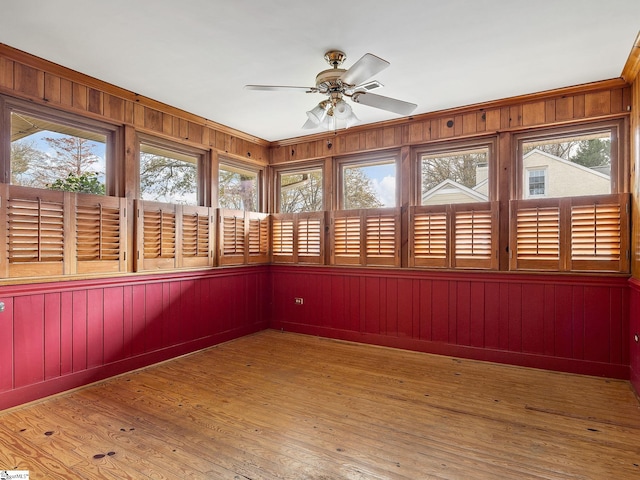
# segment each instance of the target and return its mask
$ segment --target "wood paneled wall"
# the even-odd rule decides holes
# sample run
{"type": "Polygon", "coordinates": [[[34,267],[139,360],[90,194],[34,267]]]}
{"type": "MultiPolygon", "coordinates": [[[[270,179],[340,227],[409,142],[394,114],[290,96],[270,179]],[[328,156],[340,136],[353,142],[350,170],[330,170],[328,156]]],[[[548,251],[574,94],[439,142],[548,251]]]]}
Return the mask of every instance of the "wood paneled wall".
{"type": "Polygon", "coordinates": [[[586,374],[625,378],[629,376],[629,306],[627,279],[623,277],[556,276],[548,275],[419,272],[402,270],[374,270],[339,268],[271,266],[273,304],[271,327],[295,332],[441,354],[586,374]],[[304,299],[301,305],[294,303],[295,297],[304,299]]]}
{"type": "Polygon", "coordinates": [[[248,161],[263,164],[268,163],[268,146],[267,142],[208,120],[111,85],[101,81],[59,66],[4,45],[0,43],[0,92],[81,115],[88,116],[119,125],[132,125],[136,130],[212,150],[248,161]]]}
{"type": "Polygon", "coordinates": [[[630,283],[631,293],[630,316],[631,320],[629,340],[630,350],[631,380],[636,391],[640,394],[640,340],[635,339],[640,336],[640,281],[640,227],[640,97],[640,34],[633,47],[623,72],[623,76],[631,83],[632,103],[630,126],[631,131],[630,138],[630,154],[632,205],[632,271],[633,279],[630,283]]]}
{"type": "Polygon", "coordinates": [[[400,147],[409,145],[413,146],[433,142],[482,136],[507,131],[516,131],[537,127],[545,127],[564,124],[582,120],[591,120],[619,115],[627,112],[631,102],[631,90],[623,80],[609,80],[578,89],[575,87],[557,90],[549,93],[524,96],[506,100],[427,114],[335,132],[272,143],[271,162],[276,164],[400,147]]]}
{"type": "Polygon", "coordinates": [[[268,267],[262,266],[165,275],[130,277],[96,281],[76,281],[0,287],[0,302],[4,302],[4,311],[0,313],[0,409],[6,408],[207,347],[234,338],[268,328],[265,312],[269,303],[269,280],[268,267]]]}

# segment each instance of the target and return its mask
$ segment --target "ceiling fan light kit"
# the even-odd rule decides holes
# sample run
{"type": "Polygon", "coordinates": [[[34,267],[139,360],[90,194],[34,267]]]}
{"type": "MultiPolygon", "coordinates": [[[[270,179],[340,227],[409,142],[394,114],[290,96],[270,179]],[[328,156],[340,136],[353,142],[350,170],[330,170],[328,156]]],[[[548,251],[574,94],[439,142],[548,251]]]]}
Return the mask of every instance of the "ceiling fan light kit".
{"type": "Polygon", "coordinates": [[[320,72],[316,77],[315,87],[280,86],[270,85],[245,85],[246,89],[267,91],[282,90],[301,90],[307,93],[320,93],[328,96],[328,98],[306,112],[308,119],[302,127],[304,129],[323,127],[329,129],[336,129],[342,124],[346,129],[360,122],[350,106],[344,98],[349,98],[356,103],[408,116],[417,106],[416,104],[369,93],[373,89],[382,87],[381,83],[376,80],[366,81],[389,66],[389,62],[369,53],[366,54],[348,69],[339,68],[346,59],[346,55],[342,51],[334,50],[325,53],[324,58],[332,68],[320,72]]]}

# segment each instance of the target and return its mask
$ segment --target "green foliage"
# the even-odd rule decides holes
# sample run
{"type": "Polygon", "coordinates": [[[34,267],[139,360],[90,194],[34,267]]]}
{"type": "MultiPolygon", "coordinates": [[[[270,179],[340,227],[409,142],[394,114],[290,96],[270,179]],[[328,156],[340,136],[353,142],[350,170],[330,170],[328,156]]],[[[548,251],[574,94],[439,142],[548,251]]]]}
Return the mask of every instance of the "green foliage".
{"type": "Polygon", "coordinates": [[[605,139],[595,138],[596,139],[583,140],[579,141],[577,151],[570,159],[571,161],[590,168],[595,167],[609,165],[610,161],[611,143],[609,139],[605,139]]]}
{"type": "Polygon", "coordinates": [[[65,179],[58,179],[48,186],[51,190],[60,190],[81,193],[86,193],[104,195],[105,193],[105,187],[103,183],[101,183],[97,177],[97,173],[91,172],[81,173],[79,176],[71,171],[65,179]]]}

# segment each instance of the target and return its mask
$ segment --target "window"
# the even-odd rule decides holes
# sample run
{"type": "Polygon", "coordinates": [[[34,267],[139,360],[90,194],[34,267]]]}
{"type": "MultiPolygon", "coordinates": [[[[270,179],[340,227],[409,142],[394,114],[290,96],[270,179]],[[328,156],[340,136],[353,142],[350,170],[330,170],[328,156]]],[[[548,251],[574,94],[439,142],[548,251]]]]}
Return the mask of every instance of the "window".
{"type": "Polygon", "coordinates": [[[419,189],[420,195],[417,203],[421,205],[432,205],[483,202],[489,201],[489,147],[485,146],[435,153],[419,152],[419,189]]]}
{"type": "Polygon", "coordinates": [[[10,184],[45,189],[73,191],[82,193],[103,194],[107,193],[107,169],[110,164],[107,160],[114,131],[90,121],[79,120],[67,115],[60,115],[46,111],[34,111],[10,108],[11,139],[10,152],[10,184]]]}
{"type": "Polygon", "coordinates": [[[202,161],[203,155],[196,152],[184,150],[178,145],[174,146],[148,138],[143,138],[140,144],[140,196],[143,200],[186,205],[199,205],[198,193],[199,175],[198,168],[202,161]]]}
{"type": "Polygon", "coordinates": [[[514,270],[591,271],[626,272],[629,267],[629,195],[625,193],[626,185],[623,162],[618,162],[618,136],[623,133],[623,122],[616,121],[535,132],[517,137],[520,156],[517,188],[510,203],[510,229],[509,254],[510,268],[514,270]]]}
{"type": "Polygon", "coordinates": [[[614,193],[612,189],[612,152],[611,129],[598,131],[569,134],[563,136],[522,141],[521,145],[522,179],[522,198],[530,198],[541,197],[556,198],[607,194],[614,193]]]}
{"type": "Polygon", "coordinates": [[[278,211],[281,213],[290,213],[313,212],[323,210],[323,172],[322,168],[309,169],[283,172],[277,173],[279,198],[278,211]]]}
{"type": "Polygon", "coordinates": [[[526,198],[542,197],[546,195],[546,168],[528,168],[526,171],[527,184],[526,187],[526,198]]]}
{"type": "Polygon", "coordinates": [[[231,164],[221,164],[219,168],[219,182],[218,199],[219,207],[228,209],[258,212],[261,210],[260,197],[260,172],[247,167],[243,167],[231,164]]]}
{"type": "Polygon", "coordinates": [[[396,187],[397,183],[396,176],[397,167],[395,157],[386,157],[379,159],[341,161],[339,170],[341,194],[339,204],[342,209],[356,209],[390,207],[395,207],[397,203],[396,187]]]}

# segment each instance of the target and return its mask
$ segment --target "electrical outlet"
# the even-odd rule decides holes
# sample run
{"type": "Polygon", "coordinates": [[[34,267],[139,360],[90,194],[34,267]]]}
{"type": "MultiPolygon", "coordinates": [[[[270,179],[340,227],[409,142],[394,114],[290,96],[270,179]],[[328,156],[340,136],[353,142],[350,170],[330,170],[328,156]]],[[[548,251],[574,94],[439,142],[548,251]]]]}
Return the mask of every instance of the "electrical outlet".
{"type": "Polygon", "coordinates": [[[294,300],[295,304],[298,305],[303,305],[304,301],[303,298],[297,297],[295,297],[294,300]]]}

